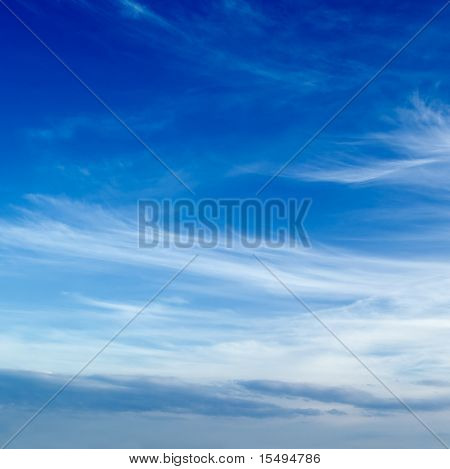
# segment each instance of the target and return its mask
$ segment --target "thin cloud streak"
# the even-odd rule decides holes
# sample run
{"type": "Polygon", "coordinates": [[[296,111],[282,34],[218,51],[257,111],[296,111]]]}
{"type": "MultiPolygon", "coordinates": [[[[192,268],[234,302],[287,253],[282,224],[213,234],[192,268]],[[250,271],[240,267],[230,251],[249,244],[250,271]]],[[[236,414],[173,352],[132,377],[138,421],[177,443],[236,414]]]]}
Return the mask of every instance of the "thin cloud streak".
{"type": "Polygon", "coordinates": [[[314,165],[306,164],[287,172],[286,176],[297,180],[331,182],[341,184],[357,184],[366,183],[389,184],[399,184],[403,186],[414,186],[435,189],[437,185],[444,191],[448,190],[444,184],[445,176],[450,169],[450,107],[441,103],[428,103],[415,94],[411,99],[411,106],[397,111],[394,127],[391,131],[371,133],[357,141],[357,145],[361,150],[361,154],[349,153],[347,157],[343,159],[338,154],[336,158],[321,159],[314,165]],[[364,146],[378,144],[397,155],[396,159],[365,157],[364,146]]]}

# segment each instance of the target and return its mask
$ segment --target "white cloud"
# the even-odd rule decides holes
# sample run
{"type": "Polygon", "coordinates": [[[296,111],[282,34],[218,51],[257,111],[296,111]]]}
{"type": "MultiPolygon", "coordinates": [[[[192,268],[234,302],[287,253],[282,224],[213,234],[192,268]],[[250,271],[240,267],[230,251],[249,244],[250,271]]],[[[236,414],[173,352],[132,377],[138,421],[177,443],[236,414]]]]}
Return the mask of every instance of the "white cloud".
{"type": "MultiPolygon", "coordinates": [[[[307,380],[316,383],[374,385],[378,393],[383,393],[361,367],[245,250],[231,252],[223,248],[212,250],[138,249],[134,222],[121,212],[61,199],[33,196],[35,204],[16,219],[3,219],[0,224],[0,240],[6,258],[16,260],[9,271],[26,279],[31,265],[40,259],[53,260],[53,264],[40,266],[39,277],[69,270],[79,275],[89,271],[89,293],[74,289],[69,283],[64,289],[76,295],[68,295],[63,308],[49,304],[48,309],[27,303],[21,309],[2,307],[1,367],[32,368],[37,371],[74,372],[177,270],[196,252],[201,255],[191,266],[126,332],[92,367],[91,372],[134,373],[175,376],[204,381],[222,379],[250,379],[307,380]],[[104,276],[116,271],[114,283],[105,283],[104,276]],[[132,288],[122,285],[132,281],[132,288]]],[[[312,250],[264,249],[254,251],[301,297],[306,300],[339,336],[399,393],[414,397],[435,389],[414,383],[439,379],[450,371],[448,339],[450,295],[450,264],[444,255],[424,259],[418,254],[410,258],[386,257],[317,246],[312,250]]]]}
{"type": "Polygon", "coordinates": [[[447,175],[450,169],[450,107],[440,103],[428,103],[415,94],[411,99],[410,107],[398,110],[396,117],[391,120],[392,130],[384,132],[374,132],[360,138],[356,143],[356,149],[342,154],[342,143],[339,147],[339,152],[330,152],[329,156],[316,158],[314,163],[300,163],[294,168],[288,169],[283,175],[297,180],[330,182],[342,184],[361,184],[365,183],[400,184],[448,192],[447,175]],[[395,157],[381,157],[372,155],[383,150],[389,150],[395,157]]]}
{"type": "Polygon", "coordinates": [[[122,14],[128,17],[135,19],[143,19],[149,21],[154,24],[167,30],[171,31],[175,31],[176,29],[171,23],[144,4],[134,0],[117,0],[120,7],[122,14]]]}
{"type": "Polygon", "coordinates": [[[305,171],[301,169],[289,172],[289,176],[292,177],[309,181],[318,181],[353,184],[373,182],[383,180],[388,182],[390,178],[395,182],[398,178],[400,173],[404,174],[408,170],[439,162],[435,159],[427,159],[426,158],[413,160],[379,161],[374,159],[369,163],[366,162],[362,165],[358,163],[340,162],[338,164],[330,163],[331,168],[327,169],[325,168],[311,169],[305,171]]]}

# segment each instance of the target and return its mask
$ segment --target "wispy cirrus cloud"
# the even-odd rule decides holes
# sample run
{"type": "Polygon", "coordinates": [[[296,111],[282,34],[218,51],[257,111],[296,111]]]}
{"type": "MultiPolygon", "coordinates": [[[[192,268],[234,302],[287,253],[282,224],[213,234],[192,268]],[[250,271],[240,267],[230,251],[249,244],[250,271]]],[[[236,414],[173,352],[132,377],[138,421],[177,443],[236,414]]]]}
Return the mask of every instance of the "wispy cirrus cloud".
{"type": "MultiPolygon", "coordinates": [[[[248,84],[284,86],[301,94],[308,94],[313,91],[318,91],[320,86],[328,83],[331,77],[327,69],[332,62],[328,59],[321,62],[322,66],[317,66],[318,50],[311,55],[306,47],[301,54],[289,46],[294,41],[298,42],[299,28],[288,28],[284,14],[268,6],[245,0],[216,0],[205,6],[199,5],[195,10],[182,2],[173,2],[171,10],[160,11],[144,0],[108,0],[98,5],[92,2],[81,2],[74,0],[79,7],[117,22],[118,28],[141,44],[162,44],[172,53],[185,60],[201,63],[201,74],[215,75],[216,80],[218,71],[229,73],[237,72],[251,79],[242,81],[242,85],[234,84],[242,93],[244,87],[248,93],[248,84]],[[277,36],[280,43],[268,42],[262,53],[259,52],[261,41],[277,26],[282,32],[277,36]],[[244,40],[247,44],[247,48],[240,47],[244,40]],[[177,41],[173,40],[173,35],[177,35],[177,41]]],[[[324,21],[317,21],[313,16],[301,14],[298,19],[306,28],[316,29],[324,21]]],[[[354,79],[355,69],[361,69],[349,60],[347,66],[352,70],[347,79],[354,79]]],[[[337,11],[330,10],[330,16],[336,17],[337,11]]],[[[334,29],[338,23],[329,23],[329,28],[334,29]]],[[[292,14],[298,13],[293,9],[292,14]]]]}
{"type": "Polygon", "coordinates": [[[292,170],[287,173],[287,177],[300,180],[320,182],[330,182],[344,184],[359,184],[375,182],[398,182],[405,179],[404,176],[418,168],[438,162],[440,160],[423,158],[414,160],[408,159],[389,161],[381,161],[374,159],[368,163],[368,158],[361,158],[365,160],[362,165],[359,158],[355,157],[344,161],[329,161],[329,167],[292,170]]]}
{"type": "Polygon", "coordinates": [[[162,16],[158,14],[146,4],[133,0],[118,0],[119,9],[125,17],[130,17],[134,19],[148,21],[155,25],[160,27],[169,31],[177,31],[176,27],[162,16]]]}
{"type": "MultiPolygon", "coordinates": [[[[37,267],[45,289],[51,288],[45,276],[61,278],[64,295],[55,305],[40,304],[28,311],[26,305],[11,307],[4,304],[0,310],[5,324],[0,352],[6,367],[11,354],[17,367],[27,367],[29,351],[33,350],[35,371],[51,369],[62,372],[96,351],[133,312],[138,310],[172,270],[180,268],[194,252],[201,254],[190,270],[171,287],[170,296],[179,299],[174,302],[158,300],[140,320],[140,327],[131,329],[98,366],[110,373],[161,373],[202,380],[221,379],[270,379],[289,380],[293,373],[307,373],[311,380],[319,384],[333,376],[337,383],[353,382],[366,383],[368,378],[359,365],[339,347],[320,325],[269,276],[245,250],[231,252],[220,247],[215,250],[138,249],[135,221],[126,210],[108,210],[101,206],[42,196],[31,196],[30,205],[16,217],[1,220],[0,238],[5,266],[2,276],[20,275],[25,281],[37,267]],[[117,288],[112,293],[104,277],[114,279],[117,288]],[[81,282],[74,285],[71,275],[80,273],[81,282]],[[30,333],[30,324],[36,324],[38,333],[30,333]],[[56,354],[59,358],[56,364],[51,358],[56,354]],[[128,358],[134,356],[132,370],[128,358]]],[[[423,390],[410,384],[421,379],[435,379],[449,370],[447,332],[450,326],[447,316],[450,298],[448,261],[440,254],[433,258],[417,255],[407,258],[368,254],[318,245],[314,250],[260,250],[256,251],[298,295],[308,301],[317,313],[359,354],[393,378],[400,372],[403,378],[400,388],[415,395],[423,390]]],[[[47,291],[47,295],[60,297],[61,291],[47,291]]]]}
{"type": "MultiPolygon", "coordinates": [[[[122,131],[121,127],[113,117],[106,117],[103,115],[75,115],[70,117],[47,119],[46,123],[39,127],[29,128],[25,132],[28,137],[45,141],[63,141],[78,138],[82,132],[87,132],[95,135],[106,134],[111,135],[118,131],[122,133],[125,138],[129,138],[127,132],[122,131]]],[[[151,134],[163,130],[171,121],[172,117],[167,112],[163,112],[157,116],[142,111],[141,113],[128,117],[127,120],[132,127],[143,134],[151,134]]]]}
{"type": "MultiPolygon", "coordinates": [[[[440,184],[444,182],[444,176],[450,168],[450,106],[440,103],[427,102],[415,94],[410,101],[410,106],[398,110],[395,118],[389,118],[393,129],[383,132],[374,132],[362,137],[356,141],[356,149],[348,153],[337,152],[326,158],[320,157],[313,163],[300,164],[294,169],[288,170],[284,176],[300,180],[346,184],[379,183],[429,187],[446,190],[440,184]],[[392,156],[379,157],[366,155],[378,151],[369,149],[375,144],[381,146],[381,149],[390,151],[392,156]]],[[[339,144],[340,151],[343,145],[339,144]]]]}
{"type": "MultiPolygon", "coordinates": [[[[27,196],[29,204],[20,206],[15,217],[0,220],[0,240],[5,253],[10,249],[18,249],[26,253],[49,256],[55,256],[64,262],[68,258],[78,258],[82,260],[100,260],[113,263],[146,267],[161,267],[172,268],[189,258],[190,250],[159,247],[153,249],[139,249],[137,242],[138,234],[136,214],[133,209],[107,209],[101,205],[36,194],[27,196]]],[[[385,287],[393,284],[393,280],[400,280],[403,271],[408,268],[409,274],[401,284],[407,285],[420,279],[422,269],[426,267],[433,271],[434,276],[447,274],[447,264],[439,258],[411,259],[373,256],[330,246],[319,246],[312,250],[292,250],[286,247],[271,251],[260,248],[259,254],[267,256],[276,268],[281,269],[286,280],[304,292],[308,298],[319,297],[327,291],[336,295],[336,299],[357,299],[365,296],[378,295],[389,297],[390,289],[385,287]],[[344,264],[348,258],[353,258],[353,263],[344,268],[344,264]],[[299,262],[303,267],[301,272],[296,267],[299,262]],[[366,275],[360,280],[361,271],[366,275]]],[[[240,282],[243,278],[249,286],[268,288],[274,292],[283,290],[269,287],[272,283],[249,256],[249,252],[243,248],[233,251],[220,244],[217,249],[198,251],[199,247],[195,247],[193,251],[205,254],[192,267],[193,271],[232,282],[240,282]]]]}

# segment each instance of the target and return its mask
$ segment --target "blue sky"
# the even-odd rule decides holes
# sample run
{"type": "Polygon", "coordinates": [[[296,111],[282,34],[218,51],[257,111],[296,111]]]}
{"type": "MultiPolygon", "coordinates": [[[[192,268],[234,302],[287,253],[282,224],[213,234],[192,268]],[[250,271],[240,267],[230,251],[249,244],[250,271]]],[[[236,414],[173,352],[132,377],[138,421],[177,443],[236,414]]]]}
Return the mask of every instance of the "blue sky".
{"type": "Polygon", "coordinates": [[[445,11],[260,197],[313,199],[305,225],[313,247],[309,249],[138,249],[135,202],[148,198],[250,198],[290,156],[442,6],[443,2],[343,2],[218,0],[208,2],[111,0],[7,1],[7,5],[195,191],[191,194],[74,78],[4,6],[0,5],[1,114],[0,231],[1,262],[0,435],[5,441],[54,391],[86,362],[194,253],[200,256],[103,355],[11,445],[17,447],[439,447],[439,443],[273,279],[251,255],[256,253],[444,440],[450,441],[447,425],[450,410],[449,349],[449,228],[450,116],[448,34],[449,11],[445,11]]]}

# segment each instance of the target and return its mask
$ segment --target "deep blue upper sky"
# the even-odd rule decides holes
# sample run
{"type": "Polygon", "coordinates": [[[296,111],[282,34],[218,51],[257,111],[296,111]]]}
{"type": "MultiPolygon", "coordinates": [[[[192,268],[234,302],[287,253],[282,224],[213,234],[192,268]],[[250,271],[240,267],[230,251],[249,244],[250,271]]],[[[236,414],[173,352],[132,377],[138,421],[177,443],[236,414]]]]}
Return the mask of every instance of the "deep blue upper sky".
{"type": "MultiPolygon", "coordinates": [[[[18,13],[31,28],[171,166],[191,181],[200,197],[252,195],[265,177],[227,178],[233,167],[265,162],[268,168],[278,167],[392,55],[437,9],[439,2],[340,2],[336,6],[311,2],[170,2],[156,2],[138,7],[127,1],[87,2],[66,1],[13,4],[18,13]]],[[[2,16],[2,106],[5,117],[2,127],[2,151],[16,162],[3,171],[2,189],[10,200],[24,192],[41,192],[94,198],[109,188],[122,193],[144,192],[166,174],[146,152],[44,48],[15,18],[5,12],[2,16]],[[77,171],[81,168],[92,172],[92,179],[84,182],[77,171]]],[[[448,96],[448,87],[443,80],[449,61],[445,41],[441,40],[447,25],[443,17],[424,33],[301,159],[314,160],[325,152],[336,151],[335,140],[343,141],[386,128],[382,119],[405,105],[416,90],[426,97],[448,96]]],[[[273,195],[314,190],[283,181],[270,190],[273,195]]],[[[176,185],[167,192],[173,196],[176,185]]]]}
{"type": "MultiPolygon", "coordinates": [[[[332,114],[437,10],[440,2],[341,2],[337,5],[312,2],[181,2],[140,4],[124,1],[91,2],[62,2],[16,3],[14,7],[25,22],[191,186],[199,197],[251,197],[266,180],[332,114]]],[[[133,204],[138,196],[183,196],[187,193],[11,14],[2,14],[2,107],[5,115],[1,128],[5,167],[1,184],[3,207],[15,202],[25,193],[42,193],[124,205],[133,204]]],[[[337,162],[349,153],[361,159],[388,157],[390,149],[368,144],[367,135],[395,127],[396,109],[407,107],[414,92],[426,99],[448,100],[448,86],[443,79],[450,64],[443,37],[446,28],[445,13],[296,161],[317,163],[322,157],[337,162]]],[[[320,240],[324,235],[321,215],[342,218],[342,212],[380,204],[397,206],[406,202],[395,188],[344,189],[342,185],[280,178],[265,191],[264,196],[313,197],[317,209],[311,212],[310,228],[320,240]]]]}

